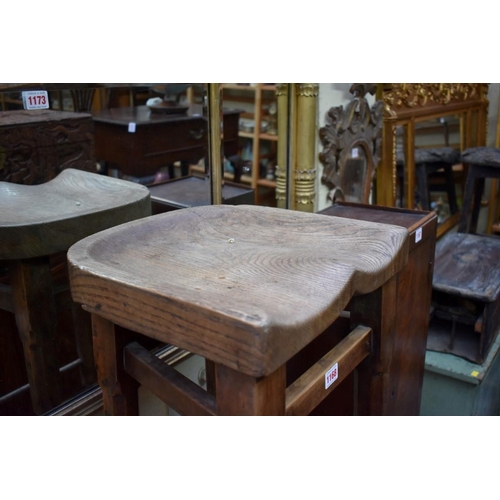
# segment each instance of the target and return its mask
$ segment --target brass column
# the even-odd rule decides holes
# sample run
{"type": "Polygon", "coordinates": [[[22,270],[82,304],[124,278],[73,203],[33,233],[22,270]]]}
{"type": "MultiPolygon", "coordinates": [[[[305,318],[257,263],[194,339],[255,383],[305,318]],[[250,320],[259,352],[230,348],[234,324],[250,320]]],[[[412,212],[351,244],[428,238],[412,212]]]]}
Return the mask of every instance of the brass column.
{"type": "Polygon", "coordinates": [[[222,178],[223,180],[222,165],[223,152],[222,145],[222,102],[221,93],[222,91],[220,83],[206,83],[207,95],[207,125],[208,147],[208,159],[211,190],[211,205],[218,205],[222,204],[222,178]]]}
{"type": "MultiPolygon", "coordinates": [[[[289,87],[294,86],[286,83],[278,83],[276,87],[277,106],[278,114],[277,118],[278,132],[277,159],[277,163],[275,171],[276,175],[276,190],[277,208],[288,208],[287,199],[287,156],[289,152],[289,146],[295,143],[294,138],[289,142],[290,124],[288,120],[289,110],[288,93],[289,87]]],[[[293,186],[289,186],[289,189],[293,190],[293,186]]]]}
{"type": "Polygon", "coordinates": [[[383,129],[383,135],[381,161],[377,171],[376,179],[377,185],[377,197],[376,204],[379,205],[391,207],[395,206],[396,196],[397,177],[396,162],[396,131],[395,118],[390,113],[386,112],[384,116],[383,129]]]}
{"type": "Polygon", "coordinates": [[[297,151],[295,171],[295,209],[301,211],[310,212],[314,212],[316,170],[315,165],[315,156],[317,125],[317,100],[319,85],[314,83],[302,83],[297,85],[297,131],[296,135],[297,147],[297,151]]]}
{"type": "Polygon", "coordinates": [[[278,126],[278,164],[276,170],[277,186],[276,190],[277,206],[281,208],[287,208],[309,212],[314,212],[316,170],[315,165],[315,155],[317,124],[317,106],[318,84],[304,83],[300,84],[277,84],[278,126]]]}

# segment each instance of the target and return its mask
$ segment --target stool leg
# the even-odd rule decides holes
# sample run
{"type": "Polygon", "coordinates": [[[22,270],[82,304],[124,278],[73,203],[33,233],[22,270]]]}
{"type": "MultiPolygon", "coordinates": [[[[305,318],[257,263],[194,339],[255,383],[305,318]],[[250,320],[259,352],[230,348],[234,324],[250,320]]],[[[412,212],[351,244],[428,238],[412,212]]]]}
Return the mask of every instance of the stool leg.
{"type": "Polygon", "coordinates": [[[416,165],[418,181],[418,185],[420,194],[420,199],[422,210],[430,210],[429,200],[428,181],[428,176],[427,169],[425,163],[416,165]]]}
{"type": "Polygon", "coordinates": [[[124,371],[123,360],[123,348],[130,340],[121,335],[117,335],[114,324],[110,321],[92,313],[92,330],[95,361],[99,384],[102,390],[103,398],[104,414],[113,416],[124,415],[138,415],[138,382],[124,371]]]}
{"type": "Polygon", "coordinates": [[[181,176],[184,177],[189,175],[189,169],[190,163],[187,161],[181,161],[181,176]]]}
{"type": "Polygon", "coordinates": [[[82,381],[85,386],[94,384],[97,380],[94,362],[92,342],[92,333],[91,318],[90,314],[82,309],[81,305],[74,303],[71,305],[72,311],[73,322],[75,333],[75,339],[78,355],[81,361],[80,370],[82,381]]]}
{"type": "Polygon", "coordinates": [[[448,165],[444,166],[445,178],[449,206],[450,208],[450,214],[452,215],[458,212],[458,209],[456,199],[456,193],[454,180],[453,175],[453,170],[452,165],[448,165]]]}
{"type": "Polygon", "coordinates": [[[467,177],[464,195],[463,197],[462,212],[460,222],[458,228],[458,233],[466,233],[468,228],[467,227],[468,218],[470,211],[472,207],[472,199],[474,195],[474,190],[476,178],[475,173],[474,175],[473,165],[469,165],[469,171],[467,177]]]}
{"type": "Polygon", "coordinates": [[[215,368],[216,374],[216,395],[217,415],[284,415],[285,409],[286,374],[285,364],[270,375],[262,378],[255,378],[238,372],[220,364],[216,364],[215,368]]]}
{"type": "Polygon", "coordinates": [[[215,396],[216,392],[215,379],[215,364],[214,362],[207,359],[205,359],[205,366],[207,385],[207,392],[213,396],[215,396]]]}
{"type": "Polygon", "coordinates": [[[10,269],[10,276],[16,321],[23,347],[33,407],[36,414],[43,414],[61,403],[61,385],[56,353],[56,343],[55,339],[57,319],[55,303],[52,291],[52,279],[48,257],[13,262],[10,269]]]}
{"type": "Polygon", "coordinates": [[[174,179],[175,177],[175,166],[173,164],[169,164],[168,167],[169,179],[174,179]]]}
{"type": "Polygon", "coordinates": [[[397,276],[394,276],[381,287],[372,293],[354,298],[351,302],[351,328],[361,324],[372,328],[372,354],[358,366],[357,414],[362,415],[389,415],[393,413],[391,409],[391,401],[394,397],[394,381],[390,379],[390,371],[395,337],[396,301],[396,292],[397,276]]]}
{"type": "Polygon", "coordinates": [[[469,233],[474,234],[477,232],[477,226],[481,204],[482,195],[484,190],[485,180],[484,176],[479,178],[477,178],[474,196],[472,212],[471,217],[469,233]]]}

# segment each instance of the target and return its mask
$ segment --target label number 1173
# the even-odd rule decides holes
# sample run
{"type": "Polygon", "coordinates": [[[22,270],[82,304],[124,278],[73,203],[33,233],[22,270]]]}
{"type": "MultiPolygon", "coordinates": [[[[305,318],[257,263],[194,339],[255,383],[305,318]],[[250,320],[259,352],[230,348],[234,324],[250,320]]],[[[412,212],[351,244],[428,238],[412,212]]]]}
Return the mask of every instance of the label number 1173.
{"type": "Polygon", "coordinates": [[[47,91],[28,91],[22,92],[23,104],[25,109],[45,109],[49,108],[49,103],[47,91]]]}
{"type": "Polygon", "coordinates": [[[29,96],[28,98],[28,101],[31,106],[38,105],[45,105],[46,103],[46,97],[43,95],[37,95],[33,96],[29,96]]]}

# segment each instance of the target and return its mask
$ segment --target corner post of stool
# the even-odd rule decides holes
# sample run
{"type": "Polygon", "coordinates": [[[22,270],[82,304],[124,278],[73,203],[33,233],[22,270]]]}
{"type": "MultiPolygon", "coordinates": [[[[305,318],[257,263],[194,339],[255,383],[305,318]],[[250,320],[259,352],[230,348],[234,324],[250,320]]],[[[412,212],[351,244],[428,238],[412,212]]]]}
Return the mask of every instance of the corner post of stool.
{"type": "Polygon", "coordinates": [[[372,345],[371,354],[358,366],[357,384],[358,388],[357,395],[357,415],[385,415],[390,414],[391,401],[394,397],[395,388],[391,386],[393,382],[390,378],[390,369],[392,358],[395,338],[397,274],[372,293],[352,298],[350,315],[352,328],[362,324],[372,329],[372,345]]]}
{"type": "Polygon", "coordinates": [[[80,367],[80,375],[84,386],[90,385],[95,383],[97,378],[95,369],[92,342],[92,337],[91,316],[88,312],[83,310],[81,305],[76,303],[72,302],[71,307],[74,328],[75,330],[75,338],[78,355],[81,361],[80,367]]]}
{"type": "Polygon", "coordinates": [[[458,233],[468,233],[469,218],[474,201],[475,194],[477,193],[476,189],[476,180],[475,169],[474,165],[469,165],[468,170],[464,194],[463,196],[462,211],[460,221],[458,227],[458,233]]]}
{"type": "Polygon", "coordinates": [[[56,308],[52,290],[52,278],[49,257],[39,257],[31,259],[13,261],[10,265],[10,277],[13,296],[13,303],[17,326],[23,346],[31,396],[34,412],[40,416],[61,403],[62,394],[56,348],[56,308]]]}
{"type": "Polygon", "coordinates": [[[259,416],[285,415],[286,375],[286,365],[283,365],[266,377],[256,378],[239,372],[220,364],[215,364],[216,386],[216,414],[227,416],[241,416],[246,415],[259,416]]]}
{"type": "Polygon", "coordinates": [[[123,350],[129,339],[124,335],[117,335],[114,323],[92,312],[92,332],[95,362],[99,384],[103,395],[104,415],[113,416],[138,415],[138,382],[124,371],[123,350]]]}
{"type": "Polygon", "coordinates": [[[417,171],[417,175],[418,187],[420,195],[420,204],[423,210],[430,210],[429,194],[428,175],[427,163],[420,163],[415,166],[417,171]]]}

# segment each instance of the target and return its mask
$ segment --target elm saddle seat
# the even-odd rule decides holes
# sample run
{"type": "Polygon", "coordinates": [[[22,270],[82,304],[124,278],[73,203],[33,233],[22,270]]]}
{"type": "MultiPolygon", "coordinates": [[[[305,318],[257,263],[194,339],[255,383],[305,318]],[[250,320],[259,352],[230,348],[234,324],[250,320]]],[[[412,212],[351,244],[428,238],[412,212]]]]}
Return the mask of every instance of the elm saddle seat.
{"type": "Polygon", "coordinates": [[[340,381],[366,358],[368,369],[361,371],[358,380],[369,396],[360,405],[360,413],[370,413],[367,401],[383,397],[384,385],[380,372],[379,345],[394,299],[389,291],[408,258],[409,235],[405,228],[390,225],[267,207],[218,205],[188,208],[150,217],[112,228],[79,241],[68,252],[72,298],[92,314],[94,349],[99,382],[102,389],[105,415],[138,414],[137,389],[139,383],[147,387],[181,414],[255,415],[260,414],[308,414],[336,385],[325,391],[325,370],[331,367],[330,377],[340,381]],[[137,342],[121,338],[115,325],[204,356],[213,369],[214,390],[204,391],[153,356],[137,342]],[[353,296],[351,303],[352,332],[285,392],[285,363],[325,330],[342,312],[353,296]],[[376,296],[368,308],[365,297],[376,296]]]}
{"type": "MultiPolygon", "coordinates": [[[[67,251],[77,241],[99,231],[151,214],[150,194],[146,187],[125,181],[74,169],[66,169],[55,178],[44,184],[34,186],[0,182],[0,261],[8,267],[10,286],[3,285],[0,294],[4,310],[14,312],[23,347],[34,411],[38,414],[44,413],[62,402],[54,336],[57,318],[49,256],[67,251]]],[[[86,359],[80,360],[89,370],[93,370],[92,348],[89,334],[86,359]]],[[[77,322],[81,323],[82,319],[75,310],[77,322]]],[[[85,343],[84,338],[76,342],[85,343]]]]}
{"type": "Polygon", "coordinates": [[[458,233],[445,235],[437,244],[435,267],[433,282],[433,299],[434,313],[442,322],[443,328],[437,328],[435,336],[430,333],[428,348],[452,353],[480,364],[485,360],[489,349],[499,331],[500,319],[500,240],[499,236],[475,235],[485,178],[500,178],[500,149],[485,147],[464,149],[460,160],[469,166],[461,218],[458,228],[458,233]],[[447,320],[452,322],[451,329],[444,328],[447,320]]]}
{"type": "MultiPolygon", "coordinates": [[[[429,193],[430,189],[429,182],[429,176],[441,170],[444,171],[445,182],[449,205],[451,214],[458,212],[454,179],[453,176],[453,165],[460,163],[460,152],[452,147],[443,147],[441,148],[425,148],[415,149],[414,154],[415,167],[417,175],[418,187],[421,205],[423,210],[430,210],[430,198],[429,193]]],[[[398,169],[398,176],[403,179],[404,156],[402,152],[398,152],[396,161],[398,169]]],[[[403,196],[403,190],[401,190],[401,199],[403,196]]]]}

